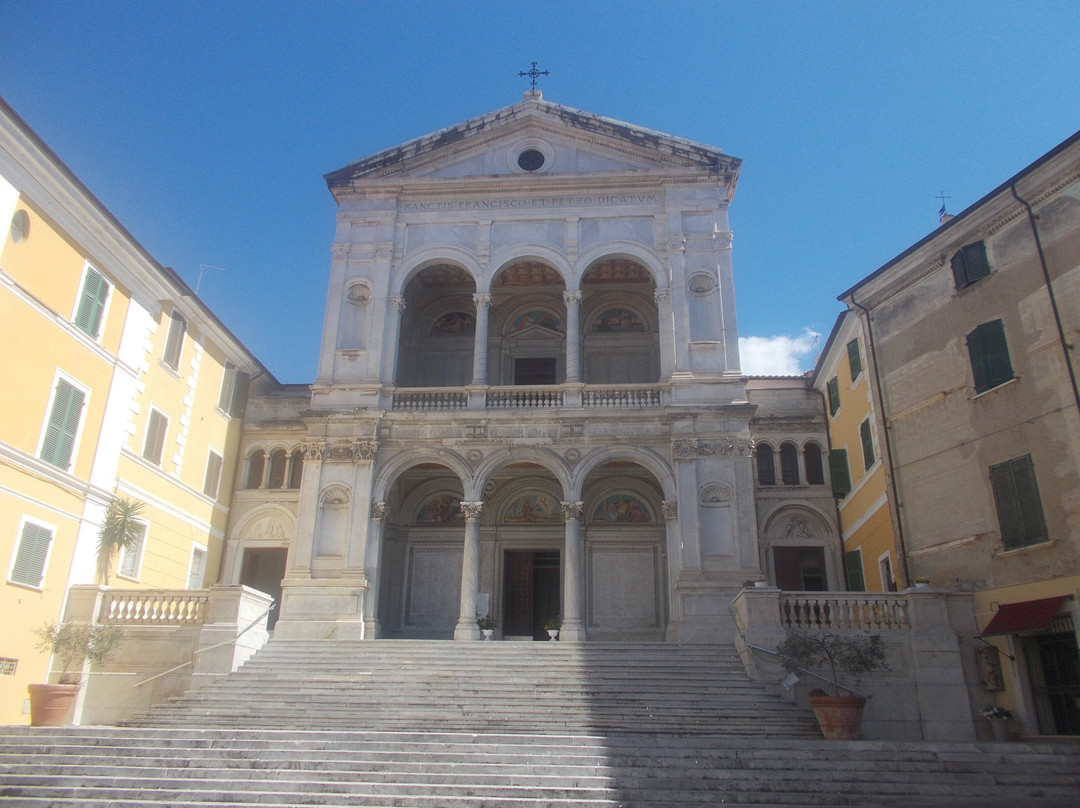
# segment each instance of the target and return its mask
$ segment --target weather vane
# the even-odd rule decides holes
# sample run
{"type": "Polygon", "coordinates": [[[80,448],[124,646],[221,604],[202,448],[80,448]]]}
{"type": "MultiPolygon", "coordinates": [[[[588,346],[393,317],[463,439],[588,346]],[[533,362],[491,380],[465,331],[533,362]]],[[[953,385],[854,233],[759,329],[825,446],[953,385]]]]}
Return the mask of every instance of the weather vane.
{"type": "Polygon", "coordinates": [[[548,76],[550,71],[546,70],[542,71],[537,70],[537,61],[531,61],[531,69],[528,71],[519,71],[519,77],[531,77],[531,90],[536,91],[536,81],[539,76],[548,76]]]}

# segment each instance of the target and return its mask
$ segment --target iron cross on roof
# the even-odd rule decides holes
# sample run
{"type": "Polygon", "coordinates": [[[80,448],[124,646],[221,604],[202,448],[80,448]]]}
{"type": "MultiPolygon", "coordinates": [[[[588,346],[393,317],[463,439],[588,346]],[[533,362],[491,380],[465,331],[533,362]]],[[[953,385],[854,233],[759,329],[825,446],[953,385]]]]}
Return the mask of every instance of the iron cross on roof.
{"type": "Polygon", "coordinates": [[[531,78],[531,90],[536,91],[536,81],[539,76],[548,76],[550,71],[546,70],[542,71],[537,70],[537,61],[531,61],[531,69],[528,71],[519,71],[519,76],[523,78],[527,76],[531,78]]]}

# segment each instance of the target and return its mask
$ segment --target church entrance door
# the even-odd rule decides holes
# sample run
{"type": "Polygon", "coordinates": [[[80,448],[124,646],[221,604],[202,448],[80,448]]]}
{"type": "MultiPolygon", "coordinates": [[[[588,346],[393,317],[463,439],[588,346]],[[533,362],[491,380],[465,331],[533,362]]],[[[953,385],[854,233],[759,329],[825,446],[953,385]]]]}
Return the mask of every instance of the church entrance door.
{"type": "MultiPolygon", "coordinates": [[[[288,550],[284,548],[249,548],[244,551],[241,575],[239,583],[270,595],[280,607],[282,594],[282,580],[285,574],[288,550]]],[[[267,621],[267,630],[273,630],[281,609],[277,608],[269,614],[267,621]]]]}
{"type": "Polygon", "coordinates": [[[560,614],[560,598],[561,580],[559,551],[515,551],[505,552],[504,570],[503,636],[507,638],[529,637],[546,640],[548,636],[544,624],[560,614]]]}

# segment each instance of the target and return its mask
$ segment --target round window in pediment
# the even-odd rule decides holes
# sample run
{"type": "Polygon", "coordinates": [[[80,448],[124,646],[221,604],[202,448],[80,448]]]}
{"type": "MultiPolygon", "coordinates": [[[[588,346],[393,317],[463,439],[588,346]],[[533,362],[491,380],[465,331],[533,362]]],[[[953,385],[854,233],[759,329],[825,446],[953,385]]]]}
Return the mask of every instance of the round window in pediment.
{"type": "Polygon", "coordinates": [[[524,170],[531,172],[539,170],[545,164],[545,157],[543,153],[536,149],[527,149],[519,154],[517,162],[519,167],[524,170]]]}

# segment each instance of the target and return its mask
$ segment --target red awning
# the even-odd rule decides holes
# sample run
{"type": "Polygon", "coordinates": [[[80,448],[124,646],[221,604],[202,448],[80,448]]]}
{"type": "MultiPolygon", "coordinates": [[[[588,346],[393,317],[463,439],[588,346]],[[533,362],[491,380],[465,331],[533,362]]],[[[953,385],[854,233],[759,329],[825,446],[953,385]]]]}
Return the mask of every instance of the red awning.
{"type": "Polygon", "coordinates": [[[989,623],[980,635],[984,637],[997,635],[1012,634],[1021,632],[1043,630],[1049,627],[1061,603],[1067,596],[1057,596],[1049,598],[1005,604],[1001,605],[989,623]]]}

